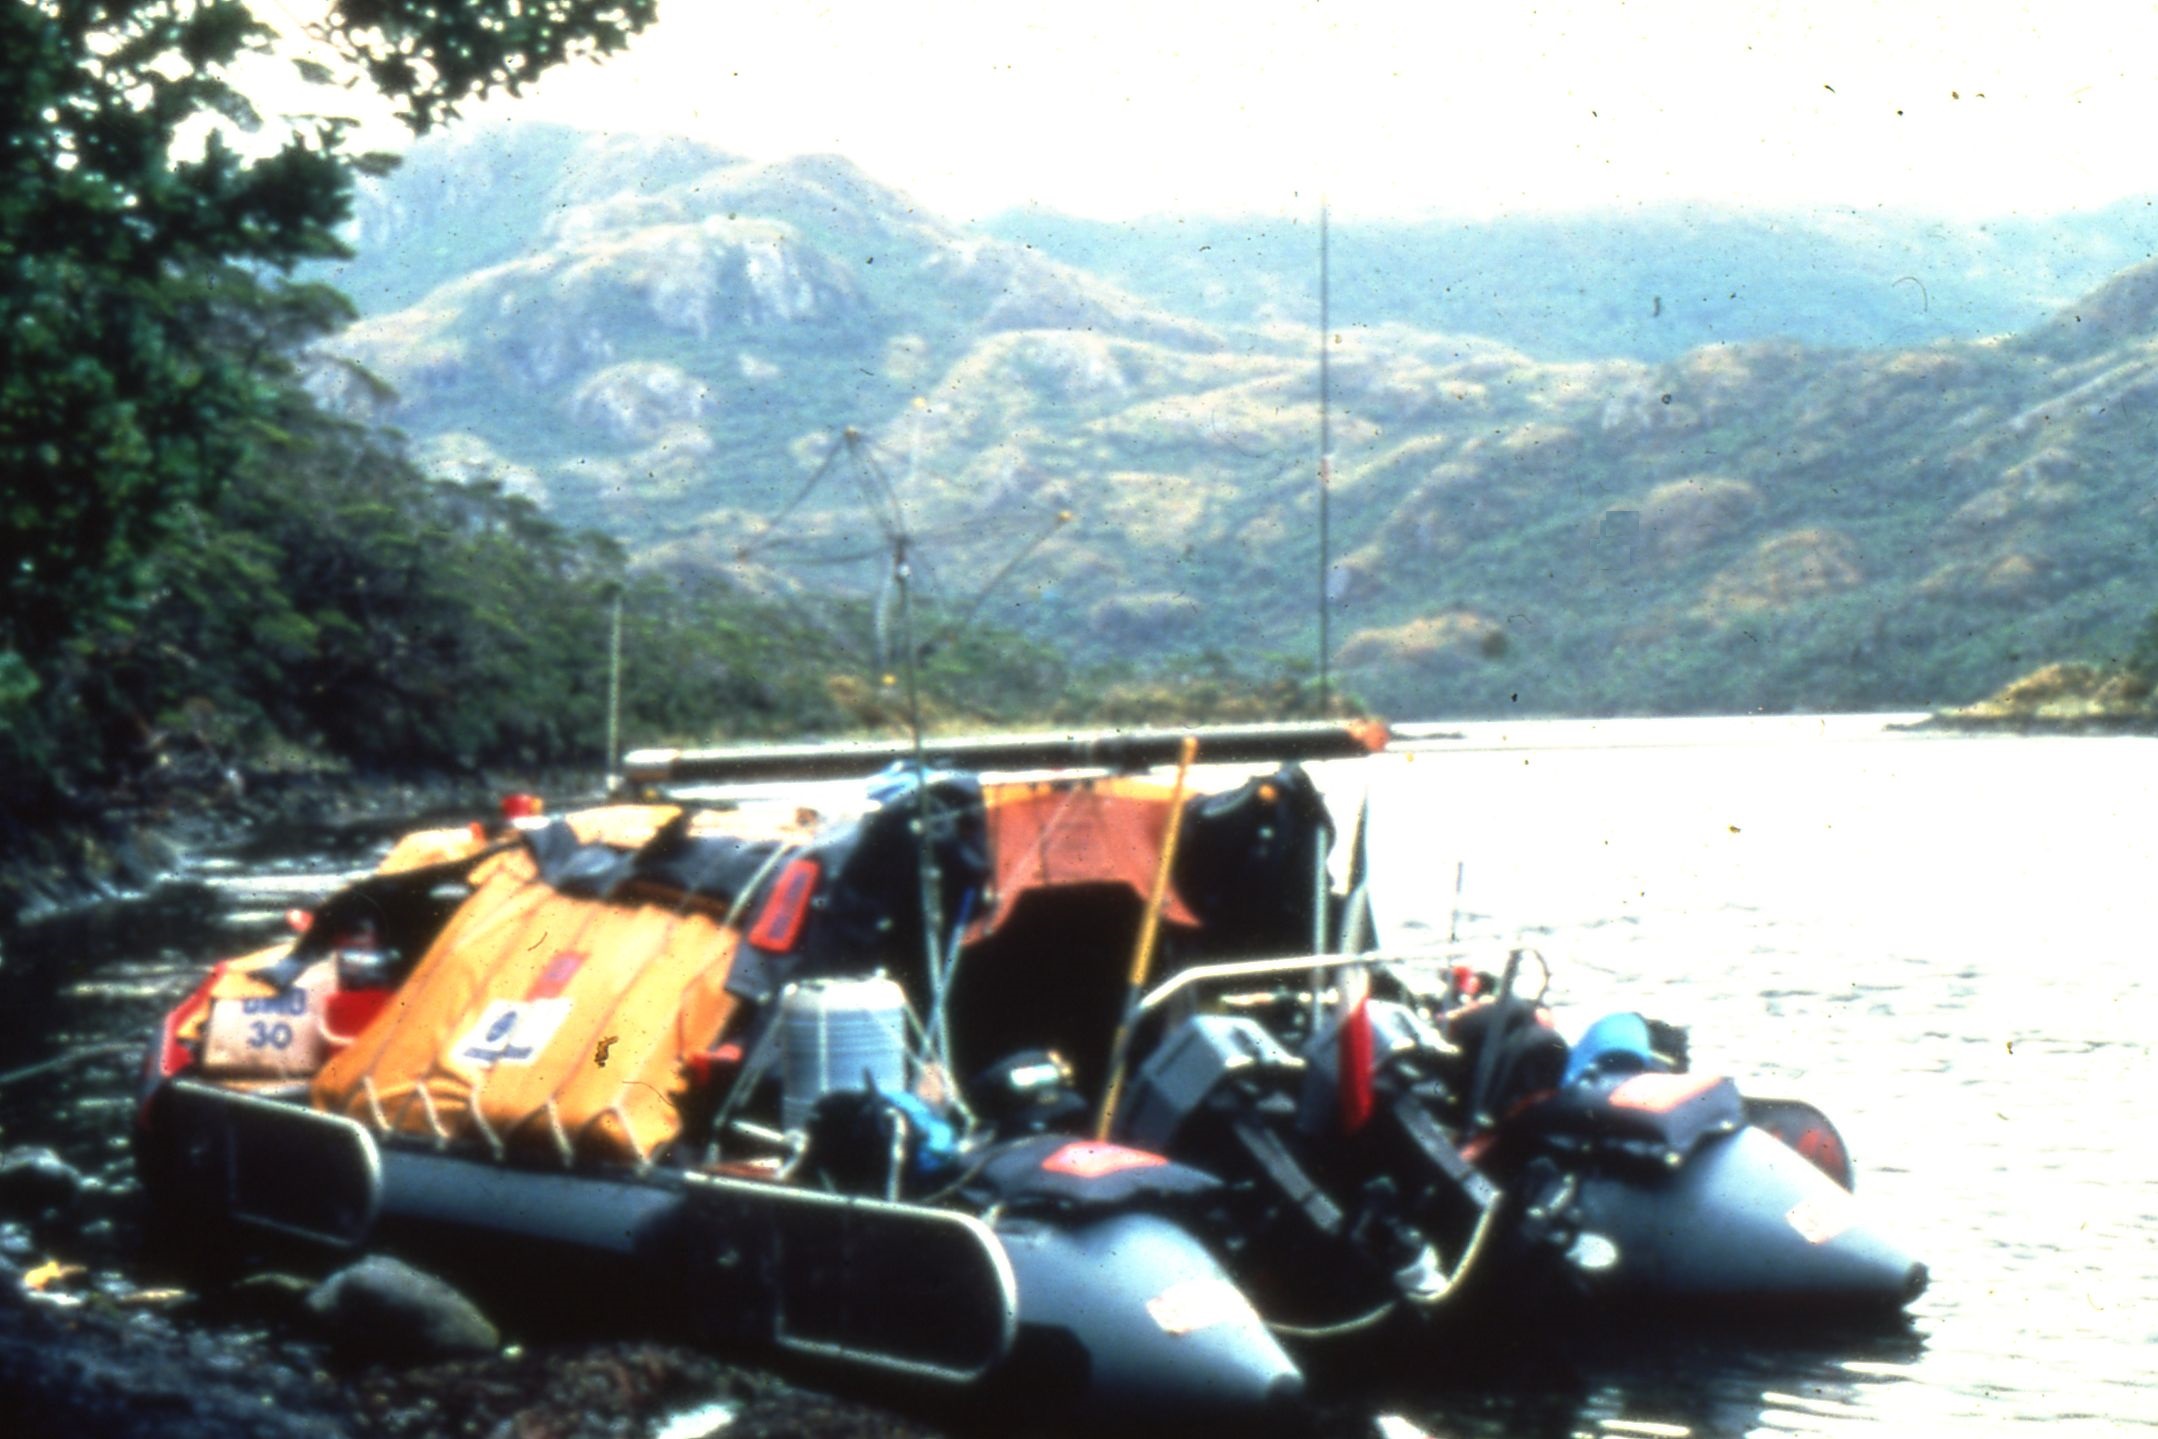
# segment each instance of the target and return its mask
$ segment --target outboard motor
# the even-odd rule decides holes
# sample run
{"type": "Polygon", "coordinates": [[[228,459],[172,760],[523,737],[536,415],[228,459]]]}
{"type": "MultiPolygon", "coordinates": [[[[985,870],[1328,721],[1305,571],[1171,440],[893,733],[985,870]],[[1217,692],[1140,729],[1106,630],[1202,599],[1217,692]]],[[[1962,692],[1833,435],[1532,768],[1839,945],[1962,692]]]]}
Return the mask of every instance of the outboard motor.
{"type": "Polygon", "coordinates": [[[1401,1302],[1427,1307],[1448,1298],[1497,1202],[1497,1191],[1460,1156],[1429,1104],[1434,1097],[1416,1057],[1444,1043],[1404,1006],[1369,1001],[1357,1022],[1369,1028],[1354,1048],[1369,1073],[1342,1077],[1330,1052],[1338,1034],[1322,1028],[1301,1059],[1288,1053],[1265,1028],[1248,1018],[1200,1014],[1168,1034],[1135,1078],[1121,1116],[1120,1134],[1232,1180],[1218,1219],[1221,1235],[1240,1252],[1239,1269],[1263,1305],[1310,1332],[1338,1328],[1348,1318],[1372,1319],[1401,1302]],[[1366,1086],[1353,1104],[1336,1100],[1335,1091],[1351,1083],[1366,1086]]]}
{"type": "Polygon", "coordinates": [[[967,1102],[977,1118],[999,1139],[1061,1131],[1074,1131],[1083,1127],[1089,1107],[1076,1086],[1072,1067],[1055,1050],[1033,1049],[1007,1056],[975,1077],[966,1088],[967,1102]]]}

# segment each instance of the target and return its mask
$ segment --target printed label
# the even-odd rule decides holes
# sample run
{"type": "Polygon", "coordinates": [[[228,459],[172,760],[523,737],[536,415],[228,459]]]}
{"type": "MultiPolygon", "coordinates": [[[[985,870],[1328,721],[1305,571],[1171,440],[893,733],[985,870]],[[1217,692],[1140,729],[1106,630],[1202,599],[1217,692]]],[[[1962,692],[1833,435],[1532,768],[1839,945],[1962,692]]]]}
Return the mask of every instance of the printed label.
{"type": "Polygon", "coordinates": [[[309,1012],[314,991],[295,985],[277,994],[269,996],[246,997],[241,1002],[241,1013],[248,1016],[265,1015],[300,1016],[309,1012]]]}
{"type": "Polygon", "coordinates": [[[570,1013],[569,1000],[560,998],[520,1001],[498,1000],[491,1002],[453,1051],[459,1059],[484,1066],[529,1064],[544,1051],[570,1013]]]}
{"type": "Polygon", "coordinates": [[[203,1066],[208,1073],[268,1077],[288,1077],[313,1073],[327,1054],[319,1019],[334,983],[332,965],[320,961],[302,973],[294,983],[275,993],[212,998],[204,1032],[203,1066]]]}
{"type": "Polygon", "coordinates": [[[1786,1222],[1809,1244],[1818,1246],[1834,1239],[1846,1231],[1854,1221],[1854,1207],[1841,1189],[1807,1196],[1794,1204],[1785,1215],[1786,1222]]]}
{"type": "Polygon", "coordinates": [[[1256,1322],[1258,1317],[1244,1294],[1224,1277],[1195,1277],[1180,1281],[1147,1301],[1148,1313],[1166,1335],[1180,1336],[1227,1323],[1256,1322]]]}

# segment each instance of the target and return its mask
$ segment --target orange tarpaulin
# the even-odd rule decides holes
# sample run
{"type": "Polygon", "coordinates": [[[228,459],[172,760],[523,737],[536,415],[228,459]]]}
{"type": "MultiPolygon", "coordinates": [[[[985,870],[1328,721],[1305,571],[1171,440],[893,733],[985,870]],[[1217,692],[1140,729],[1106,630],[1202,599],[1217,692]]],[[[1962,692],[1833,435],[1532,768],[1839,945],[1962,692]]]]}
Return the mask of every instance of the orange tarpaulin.
{"type": "MultiPolygon", "coordinates": [[[[1115,778],[1077,784],[1019,783],[983,787],[993,879],[992,897],[966,935],[969,943],[992,934],[1023,894],[1034,888],[1109,883],[1124,885],[1143,900],[1150,892],[1170,814],[1172,791],[1168,786],[1147,780],[1115,778]]],[[[1191,927],[1198,922],[1171,885],[1163,903],[1163,919],[1191,927]]]]}
{"type": "Polygon", "coordinates": [[[382,1131],[538,1155],[644,1161],[679,1132],[678,1104],[686,1092],[683,1057],[714,1045],[734,1006],[724,986],[737,937],[708,914],[666,905],[611,902],[565,895],[537,878],[525,853],[511,850],[494,860],[476,892],[448,923],[385,1010],[314,1078],[312,1103],[382,1131]]]}

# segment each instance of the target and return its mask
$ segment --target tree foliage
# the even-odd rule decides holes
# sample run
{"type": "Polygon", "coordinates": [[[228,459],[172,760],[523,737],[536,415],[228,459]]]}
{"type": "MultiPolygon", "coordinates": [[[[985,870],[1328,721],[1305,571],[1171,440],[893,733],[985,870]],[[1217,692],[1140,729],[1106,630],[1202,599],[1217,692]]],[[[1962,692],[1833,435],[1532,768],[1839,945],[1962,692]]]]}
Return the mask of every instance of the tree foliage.
{"type": "Polygon", "coordinates": [[[513,4],[474,4],[467,0],[342,0],[316,30],[350,63],[362,69],[377,90],[401,103],[405,120],[420,132],[455,114],[456,103],[502,89],[514,94],[539,73],[568,61],[615,52],[656,17],[657,0],[527,0],[513,4]]]}
{"type": "MultiPolygon", "coordinates": [[[[720,581],[633,571],[612,539],[569,530],[496,484],[456,485],[429,479],[398,452],[396,438],[323,410],[302,382],[321,361],[304,344],[342,314],[333,298],[299,286],[234,290],[213,311],[218,347],[251,356],[265,399],[252,417],[245,459],[216,491],[175,505],[166,522],[171,537],[140,558],[141,603],[110,609],[44,668],[36,701],[0,741],[0,789],[19,802],[40,778],[123,789],[156,772],[186,779],[254,768],[270,755],[373,772],[603,767],[611,622],[619,601],[626,677],[623,731],[634,742],[881,728],[900,721],[899,697],[853,653],[847,638],[870,631],[866,612],[757,600],[720,581]]],[[[1034,646],[978,630],[925,658],[936,720],[1003,719],[1044,711],[1063,685],[1063,670],[1034,646]]]]}
{"type": "Polygon", "coordinates": [[[248,166],[214,136],[197,159],[175,158],[176,131],[200,113],[246,116],[245,102],[217,75],[259,32],[241,6],[16,4],[0,12],[0,308],[0,464],[9,484],[0,519],[0,582],[6,598],[0,644],[33,666],[49,659],[80,623],[134,591],[138,564],[178,506],[206,491],[237,459],[239,426],[255,396],[244,367],[200,342],[196,327],[217,288],[255,266],[279,267],[334,250],[330,229],[345,214],[340,168],[320,141],[297,140],[273,160],[248,166]]]}
{"type": "MultiPolygon", "coordinates": [[[[344,122],[312,119],[263,156],[243,156],[203,122],[258,123],[228,72],[269,34],[241,0],[32,0],[0,7],[0,662],[0,842],[89,798],[139,788],[156,775],[216,776],[278,761],[372,771],[602,764],[611,619],[620,613],[627,684],[623,731],[633,742],[898,727],[909,713],[902,690],[846,641],[873,628],[867,607],[758,600],[717,579],[637,573],[610,539],[571,531],[500,487],[434,482],[403,457],[400,441],[335,412],[315,397],[371,381],[315,347],[352,315],[342,295],[289,277],[299,262],[337,254],[354,175],[375,162],[346,152],[344,122]]],[[[521,85],[552,64],[614,49],[652,17],[653,0],[339,0],[316,31],[347,68],[399,103],[415,130],[440,122],[464,99],[521,85]]],[[[933,726],[1047,716],[1072,687],[1063,665],[1035,644],[963,625],[921,657],[933,726]]]]}
{"type": "Polygon", "coordinates": [[[2135,680],[2146,683],[2158,682],[2158,611],[2153,611],[2144,620],[2120,665],[2121,670],[2135,680]]]}
{"type": "MultiPolygon", "coordinates": [[[[95,668],[165,621],[145,609],[154,593],[171,594],[178,556],[208,561],[199,543],[236,476],[261,477],[299,402],[283,354],[345,313],[333,294],[282,280],[300,262],[339,255],[354,175],[378,163],[345,150],[346,121],[316,118],[285,122],[280,143],[247,155],[227,141],[227,127],[259,132],[263,119],[230,77],[244,54],[269,48],[273,35],[243,0],[26,0],[0,7],[0,477],[0,758],[19,768],[44,758],[97,689],[125,689],[128,666],[108,675],[95,668]]],[[[454,112],[458,100],[525,81],[573,55],[615,49],[653,17],[649,0],[468,0],[435,6],[406,0],[343,0],[328,7],[322,30],[348,67],[399,101],[416,129],[454,112]]],[[[228,589],[265,570],[259,540],[229,552],[228,589]]]]}
{"type": "MultiPolygon", "coordinates": [[[[371,162],[344,149],[346,122],[316,118],[295,123],[274,151],[242,156],[213,121],[254,130],[262,119],[230,78],[235,61],[273,38],[243,0],[45,0],[0,7],[0,470],[9,478],[0,520],[0,674],[35,676],[71,641],[141,594],[144,561],[190,504],[205,501],[246,461],[258,424],[278,400],[250,354],[223,343],[217,325],[234,293],[248,294],[300,262],[343,254],[335,230],[348,217],[353,175],[371,162]]],[[[653,17],[651,0],[457,0],[344,0],[330,6],[321,29],[348,64],[401,104],[416,129],[452,113],[458,100],[522,83],[572,56],[615,49],[653,17]]]]}

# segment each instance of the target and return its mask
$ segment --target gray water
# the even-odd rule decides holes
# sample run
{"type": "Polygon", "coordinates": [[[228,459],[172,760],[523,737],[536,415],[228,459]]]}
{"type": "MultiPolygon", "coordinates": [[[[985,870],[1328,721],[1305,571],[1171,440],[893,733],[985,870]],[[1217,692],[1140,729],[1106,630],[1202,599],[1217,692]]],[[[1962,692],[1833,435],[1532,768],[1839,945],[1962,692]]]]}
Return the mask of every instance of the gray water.
{"type": "Polygon", "coordinates": [[[2049,1436],[2158,1426],[2151,1348],[2158,1328],[2158,1159],[2152,1143],[2158,989],[2147,973],[2158,926],[2158,742],[2133,738],[1973,738],[1893,733],[1879,717],[1449,725],[1459,736],[1381,759],[1374,767],[1373,872],[1389,942],[1460,940],[1497,956],[1517,942],[1539,949],[1553,968],[1551,1003],[1569,1036],[1607,1009],[1632,1008],[1691,1026],[1694,1068],[1733,1074],[1750,1093],[1807,1097],[1835,1116],[1860,1167],[1859,1199],[1932,1268],[1907,1335],[1788,1349],[1675,1335],[1649,1355],[1565,1356],[1558,1388],[1575,1390],[1569,1413],[1549,1413],[1532,1375],[1476,1406],[1412,1410],[1426,1428],[1456,1433],[1989,1434],[2045,1422],[2049,1436]]]}
{"type": "MultiPolygon", "coordinates": [[[[1837,1118],[1860,1168],[1859,1199],[1931,1267],[1934,1279],[1905,1328],[1807,1338],[1653,1329],[1586,1341],[1530,1334],[1467,1367],[1441,1357],[1382,1402],[1425,1433],[1465,1436],[1984,1435],[2046,1423],[2048,1436],[2158,1428],[2158,1400],[2146,1382],[2158,1326],[2158,1162],[2151,1143],[2158,988],[2145,975],[2158,904],[2158,742],[2136,739],[1975,739],[1895,734],[1878,717],[1466,724],[1364,765],[1326,767],[1337,802],[1370,782],[1378,920],[1388,945],[1457,942],[1489,969],[1516,943],[1540,950],[1553,972],[1549,1000],[1569,1036],[1609,1009],[1632,1008],[1691,1027],[1695,1068],[1733,1073],[1750,1093],[1809,1098],[1837,1118]]],[[[71,977],[26,999],[21,953],[0,969],[0,1070],[75,1053],[82,1061],[0,1089],[6,1142],[49,1141],[112,1184],[124,1185],[135,1056],[109,1047],[139,1037],[211,959],[272,937],[282,911],[372,861],[369,851],[312,847],[214,863],[158,906],[64,937],[71,977]]]]}

